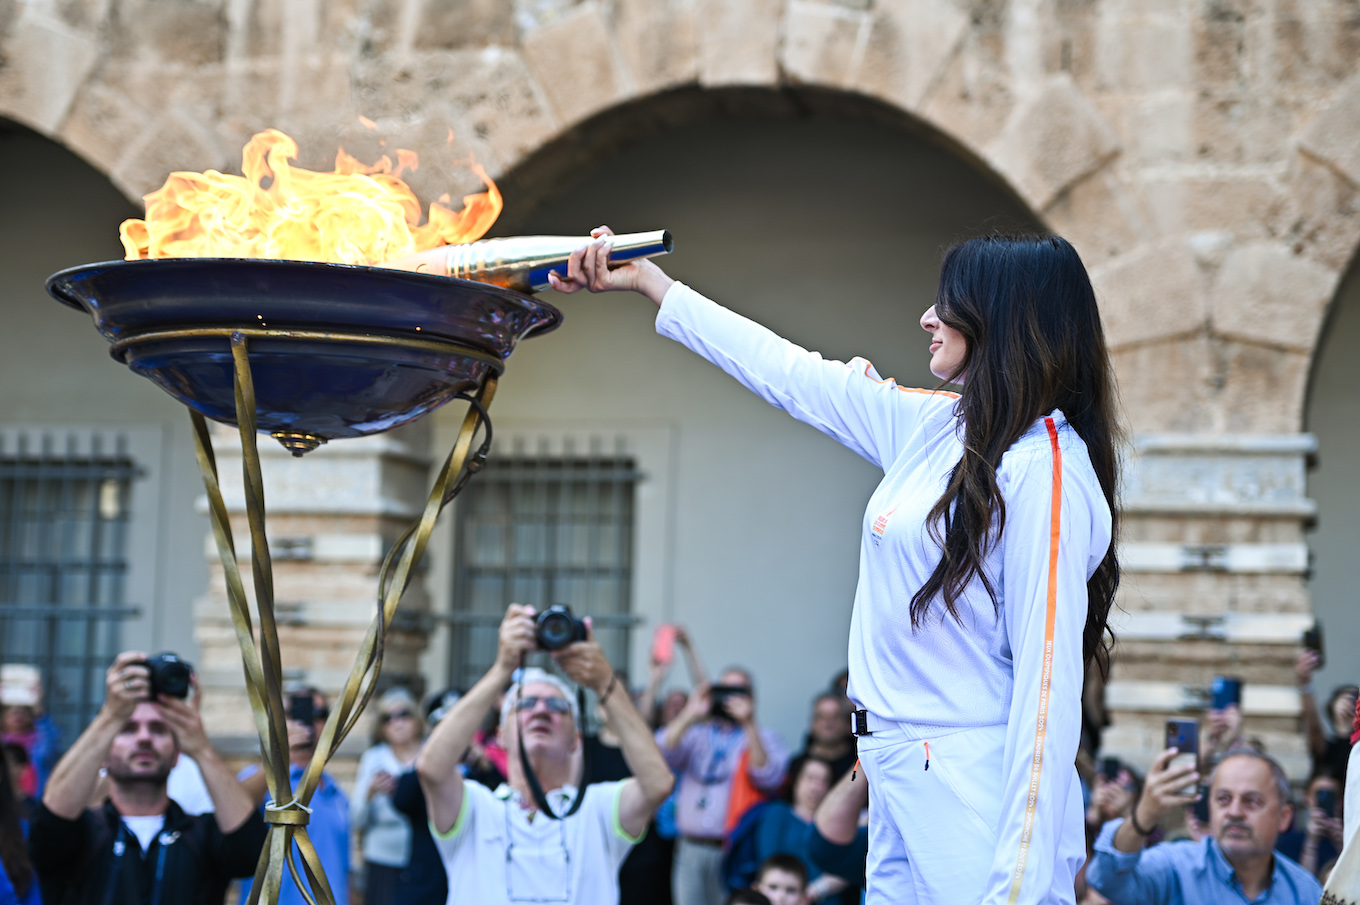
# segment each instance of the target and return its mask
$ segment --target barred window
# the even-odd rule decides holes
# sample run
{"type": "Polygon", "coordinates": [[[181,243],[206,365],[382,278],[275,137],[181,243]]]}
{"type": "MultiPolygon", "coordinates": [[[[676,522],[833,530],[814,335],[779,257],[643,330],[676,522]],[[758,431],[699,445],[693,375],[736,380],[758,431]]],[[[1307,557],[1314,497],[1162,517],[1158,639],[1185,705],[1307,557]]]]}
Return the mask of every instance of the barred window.
{"type": "Polygon", "coordinates": [[[68,745],[86,726],[104,699],[104,673],[119,649],[120,621],[138,613],[125,599],[130,491],[138,471],[120,434],[94,432],[71,433],[24,432],[0,436],[0,662],[32,664],[42,671],[46,707],[68,745]]]}
{"type": "Polygon", "coordinates": [[[567,604],[577,616],[591,615],[599,643],[615,667],[623,671],[629,662],[629,629],[637,621],[631,614],[633,551],[634,489],[639,476],[633,457],[626,456],[531,456],[517,455],[490,458],[485,469],[467,484],[457,504],[452,612],[453,633],[448,681],[467,689],[488,670],[496,655],[498,626],[509,603],[530,604],[540,610],[554,604],[567,604]]]}

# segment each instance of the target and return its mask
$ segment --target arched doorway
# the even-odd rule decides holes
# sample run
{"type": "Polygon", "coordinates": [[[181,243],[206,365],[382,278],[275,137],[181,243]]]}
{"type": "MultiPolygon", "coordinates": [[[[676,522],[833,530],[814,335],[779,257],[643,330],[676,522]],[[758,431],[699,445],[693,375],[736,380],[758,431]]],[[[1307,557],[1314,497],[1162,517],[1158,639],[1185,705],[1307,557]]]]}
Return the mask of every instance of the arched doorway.
{"type": "MultiPolygon", "coordinates": [[[[548,149],[505,178],[505,233],[583,234],[602,221],[621,231],[670,228],[677,250],[661,264],[675,277],[800,344],[842,361],[860,354],[905,385],[934,386],[919,317],[933,301],[941,250],[978,230],[1036,228],[1031,214],[989,176],[903,115],[840,96],[738,92],[636,105],[548,149]]],[[[495,403],[499,455],[551,458],[623,449],[636,472],[631,612],[642,619],[625,648],[635,681],[641,682],[652,629],[658,621],[678,621],[689,627],[710,670],[738,662],[750,667],[762,688],[761,715],[796,745],[811,697],[843,668],[863,506],[881,473],[830,439],[765,404],[707,363],[653,332],[654,309],[638,296],[544,295],[567,316],[559,332],[519,348],[495,403]]],[[[488,624],[513,586],[534,594],[539,586],[502,574],[479,619],[488,624]]],[[[469,629],[452,661],[470,677],[485,667],[469,629]]],[[[464,583],[451,595],[461,607],[477,608],[475,589],[464,583]]],[[[478,551],[462,548],[460,566],[478,568],[478,551]]],[[[487,557],[515,557],[506,545],[486,552],[487,557]]],[[[596,603],[583,588],[581,598],[542,602],[596,603]]],[[[524,515],[529,521],[553,517],[545,511],[524,515]]]]}
{"type": "Polygon", "coordinates": [[[114,653],[123,648],[173,649],[197,661],[191,602],[208,580],[201,539],[206,527],[191,505],[202,487],[194,472],[187,417],[165,394],[109,358],[107,342],[95,331],[89,317],[58,304],[45,293],[44,280],[55,271],[80,264],[123,257],[117,231],[121,220],[141,214],[101,173],[71,151],[22,126],[0,120],[0,287],[5,328],[0,343],[0,580],[0,662],[32,663],[43,669],[49,706],[68,743],[81,731],[103,699],[104,673],[114,653]]]}
{"type": "Polygon", "coordinates": [[[1360,479],[1356,478],[1360,459],[1360,299],[1360,259],[1353,261],[1339,288],[1316,351],[1306,407],[1305,429],[1317,437],[1316,462],[1309,475],[1308,495],[1317,505],[1317,521],[1309,539],[1313,559],[1310,586],[1314,611],[1323,624],[1328,639],[1327,662],[1313,682],[1320,705],[1335,685],[1355,683],[1360,675],[1360,651],[1352,641],[1360,636],[1360,606],[1356,606],[1356,589],[1360,587],[1360,559],[1355,552],[1360,540],[1360,479]]]}

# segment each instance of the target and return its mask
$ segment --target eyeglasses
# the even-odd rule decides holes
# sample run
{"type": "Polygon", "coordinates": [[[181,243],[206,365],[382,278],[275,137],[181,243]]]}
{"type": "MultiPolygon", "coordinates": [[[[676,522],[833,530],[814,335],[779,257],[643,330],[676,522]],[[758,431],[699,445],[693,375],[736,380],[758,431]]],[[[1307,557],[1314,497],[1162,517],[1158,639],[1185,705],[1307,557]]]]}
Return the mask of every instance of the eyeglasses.
{"type": "Polygon", "coordinates": [[[541,702],[550,711],[556,714],[563,715],[570,713],[571,709],[569,701],[565,698],[558,696],[539,697],[535,696],[524,696],[516,699],[514,707],[515,711],[530,711],[541,702]]]}
{"type": "Polygon", "coordinates": [[[410,710],[399,710],[381,714],[381,722],[385,723],[399,719],[410,719],[415,716],[410,710]]]}

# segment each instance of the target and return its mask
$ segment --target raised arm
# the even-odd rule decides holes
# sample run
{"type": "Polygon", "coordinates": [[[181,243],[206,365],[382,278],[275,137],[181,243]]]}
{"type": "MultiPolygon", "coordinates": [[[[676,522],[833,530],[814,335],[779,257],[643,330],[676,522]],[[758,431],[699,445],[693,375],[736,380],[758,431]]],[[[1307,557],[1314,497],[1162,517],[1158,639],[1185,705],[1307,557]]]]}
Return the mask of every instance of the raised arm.
{"type": "Polygon", "coordinates": [[[697,653],[693,640],[684,626],[676,626],[676,643],[684,655],[692,687],[708,683],[708,676],[697,653]]]}
{"type": "Polygon", "coordinates": [[[447,833],[455,826],[463,803],[464,781],[458,766],[481,722],[500,694],[509,684],[522,655],[535,647],[533,607],[511,604],[500,626],[497,658],[491,668],[436,726],[417,757],[416,768],[426,799],[431,822],[439,833],[447,833]]]}
{"type": "Polygon", "coordinates": [[[719,367],[772,406],[821,431],[884,470],[898,456],[926,412],[934,406],[952,409],[954,394],[906,390],[890,380],[880,380],[868,362],[857,358],[848,363],[828,360],[711,301],[686,286],[673,282],[651,261],[607,269],[609,235],[600,230],[597,241],[572,255],[566,280],[552,282],[559,291],[635,289],[661,305],[656,331],[681,343],[719,367]]]}
{"type": "Polygon", "coordinates": [[[1109,519],[1100,486],[1079,448],[1072,451],[1072,461],[1065,463],[1056,421],[1045,418],[1048,433],[1042,447],[1009,450],[999,479],[1006,504],[1006,519],[1001,540],[1003,617],[1011,648],[1014,687],[1007,727],[1001,811],[995,855],[983,902],[1025,905],[1046,901],[1051,888],[1070,794],[1076,794],[1075,758],[1080,735],[1083,674],[1083,634],[1087,609],[1087,578],[1109,543],[1109,519]]]}
{"type": "Polygon", "coordinates": [[[657,807],[668,797],[674,786],[674,777],[642,716],[633,705],[627,689],[617,679],[601,648],[594,640],[593,628],[587,618],[588,640],[575,643],[554,654],[554,659],[573,681],[595,691],[605,711],[605,717],[619,738],[621,751],[633,776],[624,782],[620,793],[618,818],[621,827],[628,836],[635,838],[642,835],[657,807]]]}
{"type": "Polygon", "coordinates": [[[106,673],[106,698],[95,718],[56,765],[43,793],[42,802],[54,815],[72,821],[86,810],[114,741],[137,707],[149,695],[149,671],[145,665],[146,653],[138,651],[120,653],[106,673]]]}
{"type": "Polygon", "coordinates": [[[214,817],[222,834],[231,834],[241,827],[253,813],[255,805],[248,790],[238,781],[208,740],[199,713],[201,697],[196,676],[193,680],[194,696],[192,705],[184,700],[162,696],[156,703],[175,736],[182,753],[189,755],[198,765],[214,808],[214,817]]]}
{"type": "Polygon", "coordinates": [[[1296,661],[1295,668],[1300,690],[1301,706],[1309,750],[1314,760],[1319,759],[1325,754],[1327,747],[1326,732],[1319,714],[1312,686],[1312,677],[1318,665],[1319,657],[1315,651],[1302,650],[1296,661]]]}

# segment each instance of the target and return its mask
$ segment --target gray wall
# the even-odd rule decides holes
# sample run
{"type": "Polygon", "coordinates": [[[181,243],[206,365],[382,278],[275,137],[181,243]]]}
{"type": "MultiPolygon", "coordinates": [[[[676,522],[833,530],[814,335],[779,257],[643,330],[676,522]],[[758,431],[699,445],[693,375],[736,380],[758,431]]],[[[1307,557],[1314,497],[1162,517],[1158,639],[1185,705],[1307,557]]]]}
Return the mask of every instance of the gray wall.
{"type": "Polygon", "coordinates": [[[1317,525],[1309,540],[1314,557],[1314,570],[1310,585],[1315,612],[1324,625],[1327,648],[1327,665],[1315,679],[1317,696],[1323,701],[1335,685],[1360,681],[1360,595],[1360,558],[1357,554],[1356,539],[1360,537],[1360,360],[1355,352],[1360,348],[1360,261],[1352,265],[1339,290],[1317,354],[1306,414],[1306,429],[1318,437],[1317,463],[1309,478],[1309,495],[1318,505],[1317,525]]]}
{"type": "Polygon", "coordinates": [[[154,562],[154,569],[129,602],[143,608],[142,616],[124,627],[124,646],[176,650],[195,660],[192,602],[206,588],[207,572],[203,553],[207,522],[193,511],[195,498],[202,490],[194,460],[188,418],[183,407],[147,381],[137,377],[108,356],[108,343],[96,332],[89,317],[56,303],[44,290],[45,277],[60,269],[88,262],[123,258],[117,230],[122,220],[141,213],[105,177],[69,151],[37,135],[0,122],[0,198],[4,198],[0,227],[0,306],[6,324],[0,342],[0,425],[30,427],[49,425],[159,429],[163,442],[157,460],[141,462],[150,475],[134,486],[133,493],[147,493],[146,482],[157,482],[157,543],[128,553],[141,562],[154,562]]]}
{"type": "MultiPolygon", "coordinates": [[[[799,743],[812,697],[845,665],[862,508],[881,473],[833,441],[766,405],[713,366],[653,332],[654,308],[637,295],[543,295],[566,314],[558,333],[524,343],[511,360],[492,413],[498,421],[557,423],[574,418],[673,426],[676,438],[667,613],[689,627],[711,672],[733,662],[750,666],[757,680],[760,713],[792,745],[799,743]]],[[[904,384],[934,386],[919,317],[932,302],[942,247],[1000,215],[1012,227],[1027,214],[978,173],[950,154],[892,127],[815,115],[799,119],[718,119],[649,138],[610,156],[523,222],[519,233],[583,234],[601,222],[621,232],[668,227],[675,235],[676,252],[661,262],[672,275],[809,348],[843,360],[861,354],[904,384]]],[[[652,625],[640,629],[633,645],[645,651],[652,625]]]]}

